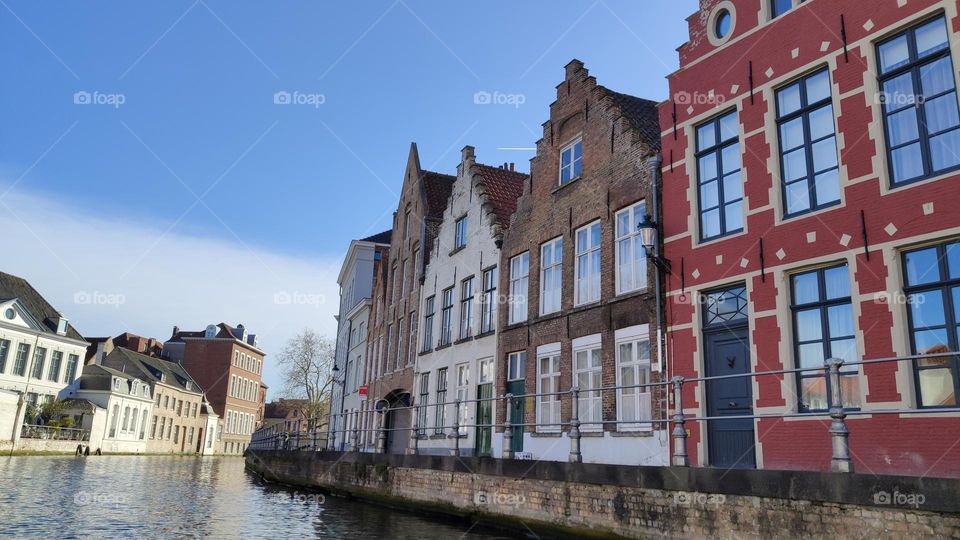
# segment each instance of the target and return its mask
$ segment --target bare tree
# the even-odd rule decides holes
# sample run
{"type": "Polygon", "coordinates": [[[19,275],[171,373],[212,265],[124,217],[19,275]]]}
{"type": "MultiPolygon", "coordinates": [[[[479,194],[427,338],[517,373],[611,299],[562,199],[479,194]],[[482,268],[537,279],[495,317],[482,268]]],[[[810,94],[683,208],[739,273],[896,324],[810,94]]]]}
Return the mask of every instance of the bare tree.
{"type": "Polygon", "coordinates": [[[283,392],[289,398],[305,400],[303,413],[307,416],[310,430],[321,429],[326,425],[333,383],[331,375],[335,359],[335,346],[332,340],[322,336],[307,327],[301,333],[289,340],[276,358],[282,372],[284,383],[283,392]]]}

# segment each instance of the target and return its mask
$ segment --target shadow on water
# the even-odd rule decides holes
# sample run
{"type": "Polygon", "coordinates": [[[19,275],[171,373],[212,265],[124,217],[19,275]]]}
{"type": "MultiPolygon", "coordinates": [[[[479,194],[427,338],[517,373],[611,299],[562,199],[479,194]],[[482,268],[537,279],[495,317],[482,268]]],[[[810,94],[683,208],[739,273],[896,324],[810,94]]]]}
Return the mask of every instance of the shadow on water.
{"type": "Polygon", "coordinates": [[[176,537],[261,538],[430,539],[524,538],[497,530],[484,529],[453,518],[427,516],[305,490],[264,483],[245,469],[243,459],[228,457],[120,456],[87,457],[59,456],[0,456],[0,538],[14,537],[43,538],[165,538],[176,537]]]}

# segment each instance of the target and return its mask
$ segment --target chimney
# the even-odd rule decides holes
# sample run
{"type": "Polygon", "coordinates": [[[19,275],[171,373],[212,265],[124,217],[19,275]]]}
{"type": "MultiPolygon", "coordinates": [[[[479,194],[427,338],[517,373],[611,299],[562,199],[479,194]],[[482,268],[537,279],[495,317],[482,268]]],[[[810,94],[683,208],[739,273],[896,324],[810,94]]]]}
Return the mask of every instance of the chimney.
{"type": "Polygon", "coordinates": [[[515,171],[515,164],[514,162],[510,162],[509,165],[509,169],[511,172],[515,171]]]}
{"type": "Polygon", "coordinates": [[[174,327],[173,325],[173,332],[172,337],[175,337],[179,332],[179,327],[175,325],[174,327]]]}

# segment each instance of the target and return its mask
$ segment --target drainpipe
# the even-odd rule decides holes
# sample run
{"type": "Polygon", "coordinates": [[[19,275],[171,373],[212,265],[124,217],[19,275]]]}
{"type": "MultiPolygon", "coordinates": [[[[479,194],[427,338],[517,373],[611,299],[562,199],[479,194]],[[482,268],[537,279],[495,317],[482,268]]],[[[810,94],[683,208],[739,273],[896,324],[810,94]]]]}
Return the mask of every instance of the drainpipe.
{"type": "MultiPolygon", "coordinates": [[[[661,177],[660,172],[662,159],[659,153],[655,153],[646,159],[645,163],[651,183],[652,218],[661,230],[657,237],[658,244],[657,252],[663,254],[663,244],[662,223],[660,207],[660,201],[661,177]]],[[[665,350],[666,346],[665,333],[662,328],[665,317],[664,302],[662,294],[663,284],[663,272],[656,267],[655,278],[656,314],[656,326],[657,360],[665,380],[670,375],[667,371],[665,350]]],[[[663,419],[669,418],[669,397],[668,395],[667,406],[663,419]]]]}

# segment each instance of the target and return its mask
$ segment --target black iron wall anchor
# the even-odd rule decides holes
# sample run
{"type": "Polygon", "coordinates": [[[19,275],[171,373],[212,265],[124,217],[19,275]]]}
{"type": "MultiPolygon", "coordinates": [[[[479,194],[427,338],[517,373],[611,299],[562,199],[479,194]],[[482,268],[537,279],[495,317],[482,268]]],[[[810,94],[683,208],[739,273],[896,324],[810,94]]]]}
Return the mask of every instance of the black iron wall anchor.
{"type": "Polygon", "coordinates": [[[748,61],[748,79],[750,94],[750,100],[752,106],[754,103],[754,84],[753,69],[753,65],[752,61],[748,61]]]}
{"type": "Polygon", "coordinates": [[[840,19],[840,23],[841,27],[840,30],[841,38],[843,43],[843,47],[845,63],[849,63],[848,44],[845,23],[845,19],[843,14],[841,14],[840,19]]]}
{"type": "Polygon", "coordinates": [[[672,111],[673,133],[673,137],[675,141],[678,139],[677,126],[677,109],[676,102],[672,102],[672,111]]]}
{"type": "Polygon", "coordinates": [[[865,212],[861,209],[860,213],[861,223],[861,227],[862,235],[864,246],[864,253],[867,261],[870,261],[869,244],[868,235],[866,226],[865,221],[865,212]]]}
{"type": "Polygon", "coordinates": [[[759,240],[759,257],[761,272],[761,281],[765,284],[765,262],[763,244],[763,240],[761,237],[759,240]]]}

